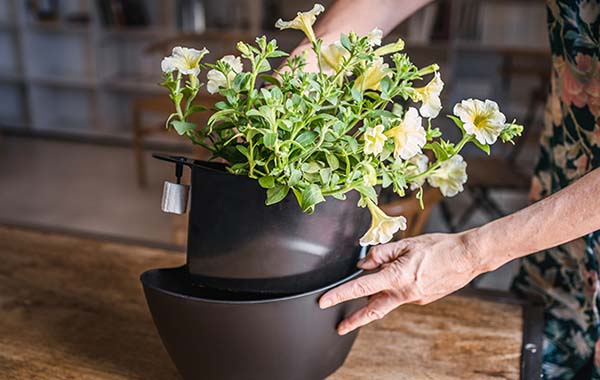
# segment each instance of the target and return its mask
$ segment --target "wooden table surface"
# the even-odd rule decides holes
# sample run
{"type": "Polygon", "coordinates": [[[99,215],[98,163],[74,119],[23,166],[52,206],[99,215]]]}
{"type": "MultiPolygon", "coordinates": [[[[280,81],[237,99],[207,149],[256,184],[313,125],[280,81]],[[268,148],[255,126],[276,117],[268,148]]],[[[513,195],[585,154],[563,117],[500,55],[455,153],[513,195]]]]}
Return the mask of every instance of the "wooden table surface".
{"type": "MultiPolygon", "coordinates": [[[[0,226],[0,378],[15,380],[175,380],[179,377],[160,341],[148,311],[138,277],[146,269],[181,265],[185,261],[183,254],[133,245],[0,226]]],[[[404,305],[384,319],[363,328],[345,365],[330,380],[518,379],[522,334],[522,309],[519,305],[486,301],[470,297],[452,296],[427,306],[404,305]]]]}

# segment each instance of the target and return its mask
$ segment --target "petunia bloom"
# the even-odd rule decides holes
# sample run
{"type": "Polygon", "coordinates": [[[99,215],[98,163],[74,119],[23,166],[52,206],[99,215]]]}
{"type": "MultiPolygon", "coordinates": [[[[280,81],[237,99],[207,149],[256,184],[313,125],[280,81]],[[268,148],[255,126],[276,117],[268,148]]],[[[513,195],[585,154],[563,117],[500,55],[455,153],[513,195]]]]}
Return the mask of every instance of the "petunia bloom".
{"type": "Polygon", "coordinates": [[[174,71],[178,71],[182,74],[187,75],[192,75],[196,76],[200,73],[199,63],[203,56],[210,52],[205,48],[201,50],[191,48],[179,47],[173,47],[172,55],[164,58],[161,63],[161,68],[164,73],[170,73],[174,71]]]}
{"type": "Polygon", "coordinates": [[[322,48],[321,53],[324,65],[325,70],[331,70],[335,72],[340,70],[345,59],[347,59],[351,54],[343,47],[339,41],[336,41],[322,48]]]}
{"type": "Polygon", "coordinates": [[[354,87],[355,88],[362,92],[369,90],[379,90],[381,80],[388,75],[389,65],[383,62],[383,60],[381,57],[377,57],[365,71],[356,79],[354,87]]]}
{"type": "Polygon", "coordinates": [[[385,133],[386,136],[394,138],[394,156],[407,160],[420,153],[422,148],[426,143],[426,132],[422,125],[422,119],[414,107],[410,107],[406,113],[402,122],[398,125],[392,128],[385,133]]]}
{"type": "Polygon", "coordinates": [[[383,150],[385,142],[387,138],[383,132],[385,126],[381,125],[376,126],[371,128],[367,128],[366,132],[364,134],[364,141],[365,139],[364,148],[364,153],[376,155],[380,154],[383,150]]]}
{"type": "Polygon", "coordinates": [[[505,126],[506,118],[499,110],[498,104],[494,101],[488,100],[483,101],[475,99],[467,99],[455,105],[453,112],[464,123],[463,126],[466,132],[475,136],[476,140],[482,144],[494,144],[505,126]]]}
{"type": "Polygon", "coordinates": [[[466,169],[467,165],[462,156],[456,155],[448,160],[443,162],[438,169],[433,172],[428,178],[428,183],[432,186],[438,188],[444,196],[451,197],[463,191],[463,185],[467,180],[466,169]]]}
{"type": "Polygon", "coordinates": [[[366,186],[373,186],[377,185],[377,172],[373,166],[368,162],[364,162],[362,163],[363,171],[363,180],[366,186]]]}
{"type": "Polygon", "coordinates": [[[390,241],[398,230],[405,230],[407,226],[406,223],[406,218],[402,216],[393,217],[387,215],[368,198],[366,202],[372,217],[370,228],[360,240],[360,246],[366,246],[371,245],[384,244],[390,241]]]}
{"type": "Polygon", "coordinates": [[[243,64],[240,58],[232,55],[227,55],[219,60],[228,64],[230,70],[227,74],[227,76],[222,72],[218,70],[214,69],[210,70],[207,74],[207,91],[212,94],[218,92],[220,87],[226,88],[228,84],[233,81],[237,73],[240,73],[243,69],[243,64]]]}
{"type": "MultiPolygon", "coordinates": [[[[412,157],[409,161],[410,165],[406,169],[405,173],[407,177],[417,176],[418,175],[425,172],[428,168],[429,158],[424,154],[420,153],[412,157]]],[[[423,185],[425,181],[425,177],[421,177],[410,183],[410,189],[414,191],[423,185]]]]}
{"type": "Polygon", "coordinates": [[[322,5],[317,3],[313,7],[310,11],[306,12],[298,12],[296,18],[290,21],[284,21],[281,19],[277,20],[275,26],[281,30],[286,29],[293,29],[302,30],[306,35],[311,42],[315,42],[316,40],[312,26],[316,20],[316,16],[323,12],[325,9],[322,5]]]}
{"type": "Polygon", "coordinates": [[[372,31],[367,34],[369,44],[372,46],[380,46],[382,42],[383,33],[381,29],[375,27],[372,31]]]}
{"type": "Polygon", "coordinates": [[[419,112],[424,118],[436,118],[439,114],[442,108],[440,97],[444,84],[438,71],[436,72],[433,79],[424,87],[415,89],[416,91],[415,96],[413,96],[413,100],[422,102],[419,112]]]}

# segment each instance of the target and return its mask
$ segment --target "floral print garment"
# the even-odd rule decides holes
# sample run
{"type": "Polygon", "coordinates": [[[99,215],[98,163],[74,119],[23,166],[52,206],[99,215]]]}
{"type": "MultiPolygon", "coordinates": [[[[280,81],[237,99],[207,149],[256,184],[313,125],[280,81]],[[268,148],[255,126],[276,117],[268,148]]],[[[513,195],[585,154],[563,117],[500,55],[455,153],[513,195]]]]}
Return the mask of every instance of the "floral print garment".
{"type": "MultiPolygon", "coordinates": [[[[563,188],[600,165],[600,0],[547,0],[549,34],[553,63],[550,91],[545,118],[546,129],[542,137],[540,157],[532,183],[532,200],[538,200],[563,188]]],[[[570,379],[578,373],[584,365],[593,364],[593,379],[600,379],[600,345],[599,341],[600,315],[599,279],[600,230],[589,235],[564,245],[526,257],[522,260],[519,273],[512,288],[522,294],[535,293],[542,296],[546,304],[543,373],[545,379],[570,379]]]]}

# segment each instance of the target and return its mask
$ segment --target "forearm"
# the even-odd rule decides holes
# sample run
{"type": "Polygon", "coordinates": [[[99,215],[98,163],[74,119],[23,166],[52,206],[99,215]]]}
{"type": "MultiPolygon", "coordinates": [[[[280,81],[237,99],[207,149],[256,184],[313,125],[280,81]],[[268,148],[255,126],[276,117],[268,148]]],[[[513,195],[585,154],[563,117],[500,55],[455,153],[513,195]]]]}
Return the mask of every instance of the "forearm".
{"type": "MultiPolygon", "coordinates": [[[[338,40],[341,33],[349,33],[351,30],[359,35],[366,35],[376,27],[380,28],[386,36],[401,22],[425,5],[434,0],[337,0],[327,11],[315,26],[315,35],[319,38],[323,39],[324,43],[328,44],[338,40]]],[[[308,44],[308,40],[304,40],[299,47],[300,51],[308,44]]]]}
{"type": "Polygon", "coordinates": [[[566,188],[522,210],[465,233],[465,243],[484,271],[491,270],[513,259],[556,246],[570,241],[600,229],[600,169],[596,169],[566,188]]]}
{"type": "Polygon", "coordinates": [[[376,3],[371,0],[337,0],[330,8],[316,26],[315,33],[326,42],[332,42],[339,38],[340,33],[347,33],[352,31],[360,35],[366,35],[376,27],[382,29],[384,35],[388,34],[401,22],[422,7],[433,0],[378,0],[376,3]]]}

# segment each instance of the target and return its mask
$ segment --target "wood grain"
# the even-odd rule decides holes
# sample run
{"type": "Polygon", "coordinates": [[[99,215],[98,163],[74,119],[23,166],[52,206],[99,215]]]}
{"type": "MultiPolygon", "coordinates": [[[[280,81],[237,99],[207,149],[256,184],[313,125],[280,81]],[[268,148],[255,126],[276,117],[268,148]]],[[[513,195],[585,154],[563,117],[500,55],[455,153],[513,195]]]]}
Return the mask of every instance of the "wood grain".
{"type": "MultiPolygon", "coordinates": [[[[4,227],[0,228],[0,378],[15,380],[175,380],[179,378],[159,339],[146,306],[138,276],[145,269],[180,265],[186,260],[182,254],[144,247],[104,242],[97,240],[4,227]]],[[[332,376],[331,380],[468,379],[518,379],[521,339],[521,306],[453,296],[425,307],[411,305],[402,307],[383,320],[363,329],[344,367],[332,376]]]]}

